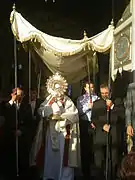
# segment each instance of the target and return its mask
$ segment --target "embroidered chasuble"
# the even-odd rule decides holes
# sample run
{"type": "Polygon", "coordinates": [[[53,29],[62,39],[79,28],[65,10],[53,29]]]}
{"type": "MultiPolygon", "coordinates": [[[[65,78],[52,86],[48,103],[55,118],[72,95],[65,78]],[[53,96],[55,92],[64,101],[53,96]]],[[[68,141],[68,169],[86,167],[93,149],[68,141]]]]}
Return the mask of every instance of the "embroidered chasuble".
{"type": "MultiPolygon", "coordinates": [[[[58,180],[73,180],[74,178],[74,167],[78,167],[80,164],[80,151],[79,146],[80,148],[79,131],[79,124],[78,111],[69,97],[65,96],[62,100],[56,101],[52,100],[51,96],[48,96],[44,102],[41,105],[38,111],[41,117],[41,121],[44,122],[43,121],[47,122],[46,135],[44,140],[45,146],[44,157],[43,180],[51,179],[58,180]]],[[[31,163],[32,163],[37,160],[36,159],[36,155],[37,155],[40,148],[41,142],[40,144],[38,140],[42,140],[41,135],[43,131],[41,128],[43,123],[40,122],[39,129],[38,127],[37,135],[33,144],[31,155],[31,163]]]]}

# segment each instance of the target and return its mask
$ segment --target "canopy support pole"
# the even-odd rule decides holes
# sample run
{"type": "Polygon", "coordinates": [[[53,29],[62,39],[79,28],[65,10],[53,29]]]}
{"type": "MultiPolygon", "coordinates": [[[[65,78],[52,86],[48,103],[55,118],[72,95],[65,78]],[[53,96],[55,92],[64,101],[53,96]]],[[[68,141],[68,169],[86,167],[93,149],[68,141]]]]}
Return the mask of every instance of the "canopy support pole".
{"type": "MultiPolygon", "coordinates": [[[[111,162],[110,155],[111,157],[110,150],[111,146],[110,141],[110,133],[111,132],[107,133],[106,152],[106,163],[105,176],[105,180],[109,180],[110,178],[109,169],[110,171],[110,160],[111,162]]],[[[109,60],[109,73],[108,82],[109,96],[109,100],[111,97],[111,72],[112,68],[111,70],[112,55],[113,52],[111,50],[109,51],[112,52],[112,53],[109,54],[111,55],[111,56],[109,60]]],[[[112,5],[112,20],[111,24],[114,25],[114,19],[115,21],[114,17],[115,19],[114,15],[115,17],[114,10],[114,0],[111,1],[112,5]]],[[[107,124],[111,125],[110,124],[110,115],[109,117],[110,111],[110,107],[107,107],[107,124]]],[[[111,169],[112,171],[112,166],[111,169]]]]}
{"type": "MultiPolygon", "coordinates": [[[[15,82],[15,87],[17,90],[17,83],[18,85],[17,80],[18,80],[17,73],[17,47],[16,38],[14,35],[14,68],[15,82]]],[[[19,176],[19,172],[18,159],[18,135],[16,135],[16,176],[19,176]]],[[[15,111],[16,115],[15,113],[16,117],[15,115],[16,120],[15,118],[16,126],[16,133],[18,130],[18,113],[17,106],[15,106],[16,108],[16,113],[15,111]]],[[[13,14],[14,18],[13,17],[14,21],[16,21],[15,16],[15,3],[13,6],[14,16],[13,14]]]]}
{"type": "Polygon", "coordinates": [[[94,59],[92,65],[93,63],[93,82],[95,87],[96,83],[96,70],[97,56],[95,51],[93,55],[94,58],[92,59],[94,59]]]}
{"type": "Polygon", "coordinates": [[[90,76],[91,76],[90,69],[90,63],[88,55],[87,56],[87,68],[88,76],[89,90],[90,99],[90,103],[92,103],[91,100],[92,102],[91,92],[90,85],[91,81],[90,76]]]}
{"type": "MultiPolygon", "coordinates": [[[[109,180],[110,178],[111,173],[110,170],[112,171],[111,162],[111,150],[110,152],[111,148],[110,136],[110,132],[107,133],[106,146],[106,161],[105,176],[105,180],[109,180]]],[[[112,56],[111,52],[112,52],[110,49],[109,67],[109,71],[108,82],[109,95],[109,99],[111,99],[111,68],[112,56]]],[[[111,126],[110,121],[110,108],[108,105],[107,110],[107,124],[111,126]]],[[[113,23],[114,25],[113,18],[111,23],[113,26],[113,23]]]]}
{"type": "Polygon", "coordinates": [[[29,58],[29,103],[31,103],[31,54],[30,43],[29,45],[29,56],[28,54],[29,58]]]}
{"type": "MultiPolygon", "coordinates": [[[[88,78],[89,88],[90,102],[91,103],[92,103],[92,99],[91,94],[90,85],[91,81],[90,76],[91,75],[90,70],[90,63],[89,58],[87,53],[86,57],[87,63],[87,72],[88,78]]],[[[90,50],[90,46],[88,42],[87,44],[87,40],[88,38],[85,30],[84,33],[84,40],[86,41],[86,45],[84,50],[88,50],[89,51],[90,50]]]]}
{"type": "Polygon", "coordinates": [[[40,96],[40,92],[41,80],[41,69],[40,67],[40,71],[38,75],[38,86],[37,97],[39,100],[40,96]]]}

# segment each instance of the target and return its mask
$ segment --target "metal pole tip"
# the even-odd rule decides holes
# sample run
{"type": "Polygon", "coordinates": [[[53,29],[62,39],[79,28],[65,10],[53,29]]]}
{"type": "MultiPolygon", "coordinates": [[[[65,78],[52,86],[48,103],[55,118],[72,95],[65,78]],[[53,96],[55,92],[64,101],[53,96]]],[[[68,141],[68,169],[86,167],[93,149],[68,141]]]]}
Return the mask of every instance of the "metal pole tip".
{"type": "Polygon", "coordinates": [[[114,19],[112,19],[111,24],[112,25],[114,25],[114,19]]]}
{"type": "Polygon", "coordinates": [[[14,2],[12,9],[13,8],[14,11],[16,9],[15,4],[14,2]]]}

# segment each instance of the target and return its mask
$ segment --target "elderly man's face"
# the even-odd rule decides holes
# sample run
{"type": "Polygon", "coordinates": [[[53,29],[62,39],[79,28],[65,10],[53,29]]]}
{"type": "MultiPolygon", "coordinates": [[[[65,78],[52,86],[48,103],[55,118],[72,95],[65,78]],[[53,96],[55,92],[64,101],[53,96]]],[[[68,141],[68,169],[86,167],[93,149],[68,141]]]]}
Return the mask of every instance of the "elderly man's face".
{"type": "Polygon", "coordinates": [[[105,88],[100,88],[101,96],[103,99],[108,99],[109,97],[109,91],[108,87],[103,87],[105,88]]]}

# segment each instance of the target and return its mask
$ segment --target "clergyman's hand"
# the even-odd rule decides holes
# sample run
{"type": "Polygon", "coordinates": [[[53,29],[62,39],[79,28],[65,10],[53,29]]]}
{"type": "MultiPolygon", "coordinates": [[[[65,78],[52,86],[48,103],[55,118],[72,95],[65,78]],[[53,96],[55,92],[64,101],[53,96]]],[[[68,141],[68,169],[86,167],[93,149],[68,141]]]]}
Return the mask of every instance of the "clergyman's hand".
{"type": "Polygon", "coordinates": [[[109,132],[110,130],[110,125],[106,124],[103,126],[103,130],[106,132],[109,132]]]}
{"type": "Polygon", "coordinates": [[[128,125],[127,128],[127,133],[129,136],[133,136],[134,135],[134,131],[132,126],[130,125],[128,125]]]}

